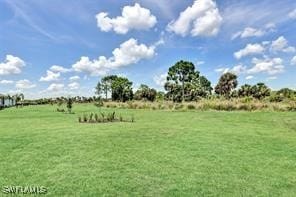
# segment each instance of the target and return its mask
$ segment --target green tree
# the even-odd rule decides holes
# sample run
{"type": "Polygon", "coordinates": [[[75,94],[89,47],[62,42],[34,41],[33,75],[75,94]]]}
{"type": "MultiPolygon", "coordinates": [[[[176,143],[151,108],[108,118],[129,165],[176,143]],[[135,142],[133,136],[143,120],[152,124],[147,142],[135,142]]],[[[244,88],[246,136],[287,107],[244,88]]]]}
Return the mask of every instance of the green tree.
{"type": "Polygon", "coordinates": [[[155,89],[151,88],[150,89],[147,85],[143,85],[143,83],[135,93],[134,98],[137,100],[147,100],[152,102],[156,99],[157,91],[155,89]]]}
{"type": "Polygon", "coordinates": [[[248,84],[244,84],[246,85],[241,86],[239,90],[238,91],[238,96],[241,97],[248,97],[252,96],[252,86],[248,84]]]}
{"type": "Polygon", "coordinates": [[[291,89],[287,88],[283,88],[279,90],[276,92],[276,94],[285,98],[291,99],[295,97],[296,96],[296,92],[291,89]]]}
{"type": "Polygon", "coordinates": [[[156,98],[157,101],[163,101],[165,98],[165,93],[161,91],[157,91],[156,98]]]}
{"type": "Polygon", "coordinates": [[[271,95],[271,89],[267,87],[264,83],[258,83],[252,87],[252,93],[253,97],[260,100],[271,95]]]}
{"type": "Polygon", "coordinates": [[[133,95],[132,86],[133,83],[128,80],[127,78],[121,77],[116,77],[116,79],[112,80],[111,88],[112,96],[112,100],[124,102],[128,100],[132,100],[133,99],[133,95]]]}
{"type": "Polygon", "coordinates": [[[108,93],[111,92],[110,95],[112,95],[112,86],[111,88],[113,81],[114,81],[119,77],[115,75],[110,75],[108,76],[107,76],[101,79],[100,83],[99,81],[96,87],[96,94],[100,95],[102,94],[106,95],[105,96],[106,101],[108,98],[108,93]]]}
{"type": "Polygon", "coordinates": [[[231,91],[235,89],[236,88],[238,84],[237,77],[235,74],[231,73],[224,73],[220,78],[218,83],[215,88],[215,90],[216,94],[220,95],[225,96],[228,98],[230,97],[231,91]]]}
{"type": "Polygon", "coordinates": [[[211,85],[211,83],[205,76],[201,76],[199,77],[200,91],[200,96],[204,96],[203,97],[211,95],[213,89],[211,85]]]}
{"type": "MultiPolygon", "coordinates": [[[[174,83],[175,87],[176,86],[180,86],[181,90],[181,95],[182,101],[185,101],[185,87],[187,83],[192,83],[192,81],[197,79],[199,76],[199,72],[197,71],[195,71],[195,67],[193,63],[186,61],[180,60],[182,61],[177,62],[174,66],[170,67],[169,70],[167,78],[167,82],[170,83],[174,83]]],[[[179,89],[179,87],[178,88],[175,89],[179,89]]]]}

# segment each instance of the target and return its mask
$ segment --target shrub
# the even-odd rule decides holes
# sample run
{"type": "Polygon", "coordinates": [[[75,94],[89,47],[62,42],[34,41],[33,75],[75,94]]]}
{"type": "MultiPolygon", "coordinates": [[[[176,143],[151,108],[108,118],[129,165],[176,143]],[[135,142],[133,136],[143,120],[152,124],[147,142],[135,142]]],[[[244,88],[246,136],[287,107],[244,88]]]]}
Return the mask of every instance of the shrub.
{"type": "Polygon", "coordinates": [[[71,98],[68,98],[67,101],[67,108],[69,113],[71,113],[72,112],[72,108],[73,102],[71,98]]]}
{"type": "Polygon", "coordinates": [[[64,113],[66,111],[63,109],[57,108],[57,112],[60,112],[64,113]]]}
{"type": "Polygon", "coordinates": [[[187,109],[192,110],[196,109],[195,105],[191,104],[188,104],[187,107],[187,109]]]}
{"type": "Polygon", "coordinates": [[[99,117],[97,113],[95,115],[95,121],[98,122],[99,122],[99,117]]]}
{"type": "Polygon", "coordinates": [[[92,112],[89,117],[88,123],[89,121],[89,123],[93,123],[94,122],[93,117],[94,116],[92,112]]]}
{"type": "Polygon", "coordinates": [[[131,117],[131,122],[135,122],[135,118],[133,114],[131,117]]]}
{"type": "Polygon", "coordinates": [[[101,100],[100,100],[95,103],[94,104],[95,106],[99,108],[103,106],[104,106],[104,102],[101,100]]]}
{"type": "Polygon", "coordinates": [[[83,116],[83,122],[87,122],[88,121],[88,117],[85,113],[83,116]]]}
{"type": "Polygon", "coordinates": [[[107,121],[111,122],[115,121],[115,112],[111,112],[113,113],[108,113],[107,116],[107,121]]]}
{"type": "MultiPolygon", "coordinates": [[[[120,113],[119,117],[116,117],[116,111],[105,114],[106,113],[101,112],[101,118],[95,113],[90,113],[89,116],[85,114],[84,113],[83,117],[79,116],[78,118],[78,122],[81,123],[95,123],[112,122],[126,122],[121,114],[120,113]]],[[[132,114],[130,122],[134,122],[135,120],[134,116],[132,114]]],[[[127,122],[129,122],[128,120],[127,122]]]]}

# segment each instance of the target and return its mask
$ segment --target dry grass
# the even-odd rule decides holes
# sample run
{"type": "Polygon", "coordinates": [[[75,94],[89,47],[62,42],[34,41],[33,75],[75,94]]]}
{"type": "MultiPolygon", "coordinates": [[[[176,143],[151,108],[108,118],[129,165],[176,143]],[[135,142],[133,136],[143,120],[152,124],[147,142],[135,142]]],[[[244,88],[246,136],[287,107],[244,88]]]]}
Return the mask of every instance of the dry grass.
{"type": "Polygon", "coordinates": [[[155,102],[132,101],[124,103],[114,102],[107,102],[103,105],[108,108],[134,109],[140,109],[161,110],[206,110],[229,111],[296,111],[296,101],[291,101],[276,103],[271,102],[267,101],[261,101],[253,99],[232,99],[228,100],[220,99],[205,99],[195,102],[174,103],[169,101],[155,102]]]}

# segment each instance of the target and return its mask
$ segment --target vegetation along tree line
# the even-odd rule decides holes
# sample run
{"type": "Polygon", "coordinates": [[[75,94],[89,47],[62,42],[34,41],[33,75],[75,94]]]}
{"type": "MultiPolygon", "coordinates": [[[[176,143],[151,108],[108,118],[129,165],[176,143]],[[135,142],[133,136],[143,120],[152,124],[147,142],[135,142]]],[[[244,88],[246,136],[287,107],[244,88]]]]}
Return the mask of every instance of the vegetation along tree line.
{"type": "Polygon", "coordinates": [[[284,88],[278,91],[271,92],[273,91],[263,83],[258,83],[255,85],[246,84],[237,89],[238,85],[238,77],[233,73],[224,73],[220,78],[218,83],[214,89],[214,93],[210,81],[198,71],[196,70],[195,65],[191,62],[181,60],[171,67],[169,68],[166,81],[164,88],[167,93],[159,92],[154,89],[142,84],[135,93],[132,88],[133,83],[126,78],[114,75],[103,77],[98,83],[96,87],[96,95],[103,96],[107,101],[110,95],[111,101],[116,101],[125,102],[131,100],[137,100],[154,101],[157,99],[162,99],[176,102],[193,101],[197,101],[202,98],[221,97],[228,99],[230,98],[247,97],[251,97],[260,100],[270,96],[271,101],[279,102],[286,98],[289,99],[295,99],[296,95],[296,91],[288,88],[284,88]]]}

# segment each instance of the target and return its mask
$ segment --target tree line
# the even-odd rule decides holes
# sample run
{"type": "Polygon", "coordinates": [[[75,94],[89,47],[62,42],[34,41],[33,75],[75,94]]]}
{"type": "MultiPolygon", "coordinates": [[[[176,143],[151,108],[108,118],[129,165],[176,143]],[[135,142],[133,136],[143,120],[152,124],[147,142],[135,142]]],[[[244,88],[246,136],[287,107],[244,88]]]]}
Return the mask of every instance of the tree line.
{"type": "MultiPolygon", "coordinates": [[[[110,98],[115,101],[125,102],[131,100],[139,100],[154,101],[157,99],[168,100],[176,102],[192,101],[196,101],[202,98],[219,97],[229,98],[246,97],[252,97],[261,100],[267,97],[270,97],[272,93],[271,89],[263,83],[258,83],[255,85],[244,84],[238,90],[238,76],[229,72],[222,75],[214,89],[212,88],[211,83],[205,76],[201,75],[199,71],[196,70],[195,65],[191,62],[181,60],[171,67],[169,68],[165,85],[164,86],[165,92],[160,92],[146,85],[142,84],[136,92],[133,92],[132,85],[134,83],[125,77],[114,75],[110,75],[102,78],[98,83],[96,87],[96,94],[103,97],[107,100],[110,98]]],[[[281,101],[285,98],[291,99],[296,97],[296,92],[288,88],[283,88],[275,93],[272,97],[273,101],[281,101]]]]}

